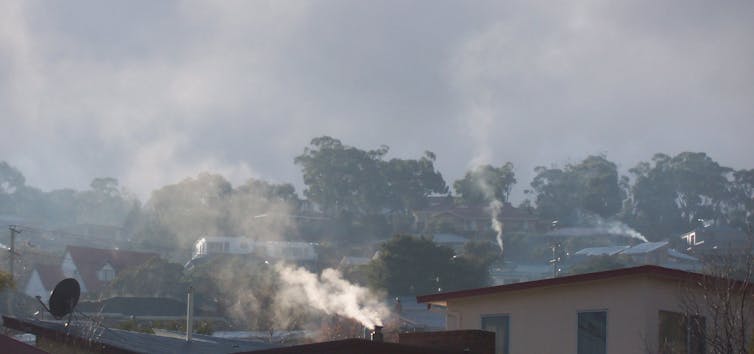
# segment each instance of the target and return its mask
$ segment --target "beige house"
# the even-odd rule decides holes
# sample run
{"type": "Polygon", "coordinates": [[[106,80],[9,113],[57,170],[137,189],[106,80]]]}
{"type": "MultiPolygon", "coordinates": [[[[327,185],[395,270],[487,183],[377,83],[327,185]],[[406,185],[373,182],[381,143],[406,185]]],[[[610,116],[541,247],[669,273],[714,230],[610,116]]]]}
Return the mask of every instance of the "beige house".
{"type": "Polygon", "coordinates": [[[446,308],[446,330],[479,329],[496,332],[496,353],[534,354],[605,353],[615,354],[656,353],[704,353],[702,336],[711,321],[699,316],[685,317],[681,299],[688,280],[700,279],[700,274],[654,266],[636,267],[476,289],[419,296],[418,302],[446,308]]]}

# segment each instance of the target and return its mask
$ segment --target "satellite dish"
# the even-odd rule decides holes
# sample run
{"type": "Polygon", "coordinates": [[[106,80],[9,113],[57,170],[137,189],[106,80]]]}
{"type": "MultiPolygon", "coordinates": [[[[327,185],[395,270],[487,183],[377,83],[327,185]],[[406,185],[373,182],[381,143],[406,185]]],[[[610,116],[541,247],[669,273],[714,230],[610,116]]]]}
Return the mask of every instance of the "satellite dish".
{"type": "Polygon", "coordinates": [[[66,278],[58,283],[55,287],[49,299],[49,311],[56,319],[60,319],[66,315],[71,313],[77,304],[80,296],[80,286],[77,280],[70,278],[66,278]]]}

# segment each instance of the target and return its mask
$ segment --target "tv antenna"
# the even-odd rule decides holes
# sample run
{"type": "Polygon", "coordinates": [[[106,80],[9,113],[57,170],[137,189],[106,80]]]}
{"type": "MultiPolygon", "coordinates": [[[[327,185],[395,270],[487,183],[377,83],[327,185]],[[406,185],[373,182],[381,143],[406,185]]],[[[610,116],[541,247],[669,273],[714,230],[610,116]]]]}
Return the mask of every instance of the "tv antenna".
{"type": "Polygon", "coordinates": [[[66,323],[66,327],[70,324],[73,313],[80,296],[80,286],[77,280],[73,278],[66,278],[58,283],[52,292],[48,302],[49,307],[44,304],[39,296],[36,297],[40,303],[55,319],[59,320],[68,315],[68,320],[66,323]]]}
{"type": "Polygon", "coordinates": [[[79,282],[73,278],[66,278],[59,282],[52,291],[48,303],[49,307],[45,305],[40,296],[36,296],[42,307],[53,316],[56,320],[60,320],[67,316],[65,325],[66,330],[70,330],[74,327],[70,327],[71,323],[74,318],[74,312],[76,312],[81,316],[89,320],[94,325],[83,332],[79,333],[88,336],[98,336],[103,335],[101,331],[97,335],[97,329],[103,329],[115,336],[110,340],[116,340],[125,343],[128,341],[117,333],[82,312],[75,309],[80,297],[81,291],[79,282]],[[91,333],[86,332],[91,330],[91,333]]]}

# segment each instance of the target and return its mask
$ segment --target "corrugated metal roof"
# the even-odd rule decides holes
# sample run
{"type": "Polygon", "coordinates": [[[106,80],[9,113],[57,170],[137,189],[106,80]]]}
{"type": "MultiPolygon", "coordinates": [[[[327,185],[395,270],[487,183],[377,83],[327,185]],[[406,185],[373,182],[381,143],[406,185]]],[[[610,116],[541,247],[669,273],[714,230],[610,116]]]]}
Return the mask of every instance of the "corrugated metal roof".
{"type": "Polygon", "coordinates": [[[674,249],[668,249],[667,252],[669,256],[680,259],[690,261],[698,261],[698,259],[697,258],[678,251],[674,249]]]}
{"type": "Polygon", "coordinates": [[[662,241],[660,242],[648,242],[639,244],[629,248],[623,251],[622,254],[631,255],[639,254],[648,253],[652,252],[664,246],[668,245],[668,241],[662,241]]]}
{"type": "Polygon", "coordinates": [[[586,248],[578,251],[573,255],[580,256],[601,256],[606,255],[611,256],[619,253],[629,248],[631,246],[609,246],[605,247],[596,247],[586,248]]]}

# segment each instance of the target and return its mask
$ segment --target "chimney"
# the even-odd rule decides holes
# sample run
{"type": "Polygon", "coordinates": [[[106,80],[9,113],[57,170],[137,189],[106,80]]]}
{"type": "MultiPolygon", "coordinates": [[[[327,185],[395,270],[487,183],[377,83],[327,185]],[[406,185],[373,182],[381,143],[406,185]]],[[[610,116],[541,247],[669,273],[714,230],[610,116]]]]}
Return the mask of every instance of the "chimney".
{"type": "Polygon", "coordinates": [[[378,342],[382,342],[384,341],[384,337],[382,331],[383,326],[381,326],[375,325],[374,330],[372,333],[372,338],[371,336],[372,341],[378,342]]]}
{"type": "Polygon", "coordinates": [[[186,314],[187,318],[186,329],[186,342],[190,342],[192,338],[193,326],[193,315],[194,317],[193,310],[193,286],[189,286],[187,293],[187,310],[186,314]]]}

